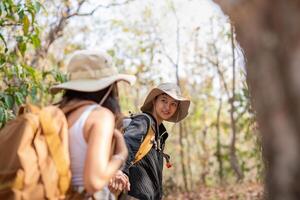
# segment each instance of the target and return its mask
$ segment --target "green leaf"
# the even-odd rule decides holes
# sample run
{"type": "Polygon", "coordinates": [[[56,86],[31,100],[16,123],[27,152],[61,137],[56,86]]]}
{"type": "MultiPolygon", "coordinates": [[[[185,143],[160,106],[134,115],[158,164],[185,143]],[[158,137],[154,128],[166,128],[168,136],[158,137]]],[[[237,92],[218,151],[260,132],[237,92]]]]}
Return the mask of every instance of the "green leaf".
{"type": "Polygon", "coordinates": [[[22,84],[20,88],[19,89],[19,90],[22,95],[22,96],[26,96],[28,93],[28,84],[22,84]]]}
{"type": "Polygon", "coordinates": [[[17,105],[21,105],[22,104],[25,102],[25,98],[24,97],[20,92],[16,92],[15,94],[15,98],[17,105]]]}
{"type": "Polygon", "coordinates": [[[17,13],[19,17],[21,23],[23,23],[24,16],[25,16],[24,12],[24,8],[22,6],[18,6],[18,10],[17,13]]]}
{"type": "Polygon", "coordinates": [[[36,1],[34,3],[34,7],[37,14],[40,10],[42,6],[42,8],[43,8],[42,4],[40,2],[36,1]]]}
{"type": "Polygon", "coordinates": [[[30,13],[32,20],[32,25],[34,25],[35,17],[36,13],[35,9],[33,5],[29,5],[31,6],[28,6],[27,10],[28,9],[27,11],[30,13]]]}
{"type": "Polygon", "coordinates": [[[10,95],[6,95],[5,93],[2,97],[4,98],[4,104],[6,108],[11,109],[12,109],[14,104],[14,100],[12,96],[10,95]]]}
{"type": "Polygon", "coordinates": [[[0,38],[3,42],[5,46],[5,53],[8,51],[7,44],[2,34],[0,32],[0,38]]]}
{"type": "Polygon", "coordinates": [[[40,47],[41,42],[40,41],[39,36],[36,34],[32,35],[31,38],[32,43],[34,46],[36,48],[40,47]]]}
{"type": "MultiPolygon", "coordinates": [[[[4,122],[5,116],[5,109],[2,107],[0,107],[0,124],[4,122]]],[[[1,128],[1,124],[0,126],[1,128]]]]}
{"type": "MultiPolygon", "coordinates": [[[[2,9],[4,11],[3,5],[1,1],[0,4],[0,16],[2,16],[2,9]]],[[[0,121],[1,121],[1,120],[0,119],[0,121]]]]}
{"type": "Polygon", "coordinates": [[[14,5],[14,1],[12,0],[7,0],[5,1],[9,4],[8,5],[12,7],[14,5]]]}
{"type": "Polygon", "coordinates": [[[30,91],[30,95],[34,102],[36,102],[37,101],[37,97],[38,89],[36,85],[33,85],[30,91]]]}
{"type": "Polygon", "coordinates": [[[40,34],[40,28],[37,26],[35,26],[34,29],[35,33],[37,36],[38,38],[40,34]]]}
{"type": "Polygon", "coordinates": [[[24,67],[28,73],[32,76],[34,77],[36,72],[34,68],[30,66],[26,65],[23,65],[23,69],[24,67]]]}
{"type": "Polygon", "coordinates": [[[7,115],[6,110],[2,107],[0,107],[0,128],[2,128],[7,120],[7,115]]]}
{"type": "Polygon", "coordinates": [[[25,42],[21,42],[19,43],[18,44],[18,48],[20,52],[22,55],[23,56],[24,56],[27,46],[25,42]]]}
{"type": "Polygon", "coordinates": [[[28,16],[25,15],[23,19],[23,31],[26,36],[28,33],[30,22],[28,16]]]}
{"type": "Polygon", "coordinates": [[[113,57],[115,56],[115,51],[112,49],[108,50],[107,53],[113,57]]]}
{"type": "Polygon", "coordinates": [[[17,42],[22,42],[23,41],[23,37],[21,36],[17,36],[16,39],[17,42]]]}

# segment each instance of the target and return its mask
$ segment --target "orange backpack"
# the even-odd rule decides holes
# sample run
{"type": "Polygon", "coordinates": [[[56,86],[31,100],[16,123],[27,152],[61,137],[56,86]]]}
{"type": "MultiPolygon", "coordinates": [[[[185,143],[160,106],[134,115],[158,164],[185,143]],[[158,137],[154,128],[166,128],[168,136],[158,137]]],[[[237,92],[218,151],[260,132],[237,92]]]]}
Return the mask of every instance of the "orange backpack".
{"type": "Polygon", "coordinates": [[[17,200],[22,199],[60,199],[64,198],[70,185],[71,174],[69,169],[70,163],[68,145],[68,125],[64,113],[58,108],[54,106],[48,106],[41,109],[32,105],[27,105],[21,109],[20,114],[17,118],[7,123],[0,131],[0,199],[8,200],[13,199],[17,200]]]}

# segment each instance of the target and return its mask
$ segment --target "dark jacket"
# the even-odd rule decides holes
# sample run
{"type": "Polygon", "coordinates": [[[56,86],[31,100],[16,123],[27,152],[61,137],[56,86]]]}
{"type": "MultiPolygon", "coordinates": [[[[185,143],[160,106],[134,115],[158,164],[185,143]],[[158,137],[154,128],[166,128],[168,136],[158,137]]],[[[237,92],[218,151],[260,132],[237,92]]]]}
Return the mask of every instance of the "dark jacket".
{"type": "Polygon", "coordinates": [[[163,150],[165,142],[168,136],[168,134],[163,124],[158,126],[154,118],[149,114],[152,119],[152,123],[151,126],[153,126],[155,131],[156,138],[156,142],[152,147],[148,154],[139,161],[133,165],[131,163],[142,142],[146,135],[148,129],[147,129],[150,124],[149,120],[146,116],[140,115],[133,118],[129,125],[125,130],[124,136],[128,148],[129,154],[128,159],[124,166],[123,170],[129,177],[131,188],[128,194],[132,196],[141,200],[158,200],[162,199],[163,190],[162,187],[163,156],[163,150]]]}

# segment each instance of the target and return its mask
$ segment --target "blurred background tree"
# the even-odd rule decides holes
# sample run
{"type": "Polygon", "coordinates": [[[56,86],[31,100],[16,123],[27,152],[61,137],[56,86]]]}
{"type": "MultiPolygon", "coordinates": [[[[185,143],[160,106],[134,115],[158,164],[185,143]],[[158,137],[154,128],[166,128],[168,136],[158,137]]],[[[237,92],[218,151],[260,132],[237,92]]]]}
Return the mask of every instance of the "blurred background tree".
{"type": "Polygon", "coordinates": [[[245,52],[247,59],[247,82],[249,86],[252,102],[257,114],[257,119],[262,138],[262,146],[266,170],[265,182],[266,194],[266,199],[273,200],[295,200],[300,198],[299,177],[300,171],[299,156],[300,150],[299,121],[299,76],[300,28],[297,21],[300,17],[300,1],[288,0],[262,1],[258,0],[250,1],[223,1],[216,0],[230,17],[235,25],[237,32],[238,39],[245,52]]]}

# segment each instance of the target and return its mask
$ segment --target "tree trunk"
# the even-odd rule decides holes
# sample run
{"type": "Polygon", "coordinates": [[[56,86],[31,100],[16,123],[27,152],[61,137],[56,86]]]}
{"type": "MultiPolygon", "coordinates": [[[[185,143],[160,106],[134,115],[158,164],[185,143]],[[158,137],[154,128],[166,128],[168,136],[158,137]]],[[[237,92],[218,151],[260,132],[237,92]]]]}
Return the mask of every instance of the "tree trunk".
{"type": "Polygon", "coordinates": [[[182,128],[183,130],[182,123],[179,123],[179,137],[180,151],[180,155],[182,171],[182,175],[184,186],[185,191],[188,191],[188,187],[187,174],[184,161],[185,156],[184,151],[183,139],[183,135],[182,132],[183,134],[182,128]]]}
{"type": "Polygon", "coordinates": [[[191,131],[187,131],[189,130],[187,122],[183,122],[184,131],[185,135],[184,133],[187,143],[187,147],[189,148],[186,148],[187,160],[188,175],[189,179],[188,178],[189,182],[189,185],[188,185],[191,190],[193,190],[193,175],[191,165],[192,167],[191,155],[193,155],[195,149],[190,145],[192,145],[189,140],[189,135],[192,134],[191,131]]]}
{"type": "Polygon", "coordinates": [[[236,120],[234,116],[235,108],[234,101],[235,103],[235,71],[236,65],[235,54],[234,35],[234,30],[232,24],[231,27],[231,39],[232,59],[232,91],[231,93],[232,95],[229,101],[230,101],[230,121],[232,133],[232,137],[230,147],[230,161],[231,165],[234,170],[234,171],[237,176],[237,180],[240,181],[243,179],[243,173],[238,162],[238,159],[236,153],[236,145],[235,147],[236,141],[236,132],[237,134],[236,127],[236,120]]]}
{"type": "Polygon", "coordinates": [[[207,128],[206,124],[201,133],[202,135],[203,133],[203,137],[201,141],[200,140],[200,144],[203,150],[203,157],[202,155],[200,162],[201,160],[202,171],[200,176],[201,178],[201,183],[203,183],[203,185],[207,185],[207,183],[206,178],[209,173],[209,158],[210,156],[209,151],[206,144],[206,139],[208,127],[207,128]]]}
{"type": "Polygon", "coordinates": [[[220,118],[222,107],[222,100],[220,97],[219,104],[217,115],[216,127],[217,133],[217,146],[216,155],[219,166],[219,172],[218,172],[221,184],[223,181],[223,164],[221,148],[220,133],[220,118]]]}
{"type": "Polygon", "coordinates": [[[236,28],[237,38],[245,52],[247,60],[247,80],[250,90],[253,106],[256,110],[258,123],[262,136],[263,154],[266,166],[266,175],[265,179],[266,189],[266,199],[273,200],[296,200],[300,199],[300,94],[300,83],[299,79],[300,71],[300,28],[299,24],[300,14],[300,0],[254,0],[250,1],[224,0],[214,0],[218,2],[233,21],[236,28]]]}
{"type": "MultiPolygon", "coordinates": [[[[191,134],[192,134],[193,143],[195,150],[196,155],[195,162],[195,163],[193,164],[198,165],[201,167],[197,167],[201,170],[203,170],[203,168],[201,168],[202,160],[203,159],[201,153],[201,146],[200,142],[199,135],[201,135],[198,130],[192,130],[191,134]]],[[[190,121],[187,122],[189,122],[188,126],[190,129],[191,131],[192,127],[190,123],[190,121]]]]}
{"type": "MultiPolygon", "coordinates": [[[[179,18],[178,18],[176,10],[174,6],[172,6],[172,11],[174,15],[176,22],[176,57],[175,62],[171,57],[167,55],[167,57],[172,64],[173,64],[175,68],[175,72],[176,82],[180,89],[182,89],[180,84],[179,69],[180,50],[180,33],[179,18]]],[[[188,191],[187,179],[187,175],[184,161],[185,161],[184,147],[183,142],[183,132],[182,134],[183,128],[181,122],[179,122],[179,135],[180,153],[180,157],[182,169],[182,175],[184,186],[185,191],[188,191]]]]}

